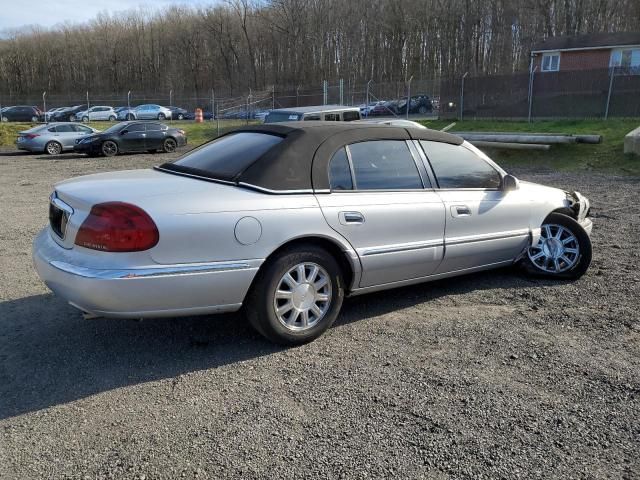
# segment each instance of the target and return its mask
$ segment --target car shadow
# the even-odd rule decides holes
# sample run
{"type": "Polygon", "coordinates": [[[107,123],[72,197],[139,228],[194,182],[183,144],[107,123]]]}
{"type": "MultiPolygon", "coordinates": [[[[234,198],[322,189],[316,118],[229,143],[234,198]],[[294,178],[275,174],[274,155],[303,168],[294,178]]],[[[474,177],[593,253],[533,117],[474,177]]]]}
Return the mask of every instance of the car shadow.
{"type": "MultiPolygon", "coordinates": [[[[0,302],[0,419],[7,418],[84,398],[104,391],[218,367],[275,353],[285,349],[267,342],[254,332],[239,313],[196,317],[138,320],[84,319],[79,312],[52,293],[0,302]]],[[[501,270],[386,291],[384,296],[366,295],[346,299],[343,311],[334,328],[449,295],[458,295],[474,290],[490,288],[515,288],[529,286],[534,282],[508,270],[501,270]]]]}

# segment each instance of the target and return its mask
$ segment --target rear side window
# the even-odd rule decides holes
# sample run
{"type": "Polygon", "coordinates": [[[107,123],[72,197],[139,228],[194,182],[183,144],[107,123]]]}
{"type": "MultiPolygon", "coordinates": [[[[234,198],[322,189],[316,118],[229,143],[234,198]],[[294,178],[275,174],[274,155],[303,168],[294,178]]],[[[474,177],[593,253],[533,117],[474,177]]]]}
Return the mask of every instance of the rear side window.
{"type": "Polygon", "coordinates": [[[309,114],[304,116],[304,121],[319,121],[321,118],[319,113],[317,114],[309,114]]]}
{"type": "Polygon", "coordinates": [[[356,143],[349,146],[355,179],[355,186],[358,190],[401,189],[422,189],[423,185],[416,165],[409,149],[404,141],[387,140],[356,143]]]}
{"type": "Polygon", "coordinates": [[[75,131],[72,125],[59,125],[57,126],[56,127],[56,131],[62,133],[75,132],[75,131]]]}
{"type": "Polygon", "coordinates": [[[355,111],[346,111],[344,112],[343,113],[343,120],[346,121],[350,121],[359,120],[360,118],[360,113],[355,111]]]}
{"type": "Polygon", "coordinates": [[[162,125],[160,124],[150,123],[152,124],[146,124],[146,131],[159,131],[163,130],[162,125]]]}
{"type": "Polygon", "coordinates": [[[340,121],[340,117],[339,113],[328,113],[324,115],[324,120],[327,121],[340,121]]]}
{"type": "Polygon", "coordinates": [[[464,147],[439,142],[421,141],[422,146],[434,171],[440,187],[444,189],[459,188],[471,188],[498,189],[501,183],[501,176],[491,165],[471,151],[464,147]]]}
{"type": "Polygon", "coordinates": [[[129,132],[144,132],[145,130],[145,125],[143,124],[132,124],[128,126],[127,125],[126,130],[129,132]]]}
{"type": "Polygon", "coordinates": [[[241,173],[269,150],[281,142],[284,138],[274,135],[255,132],[239,132],[223,136],[188,153],[183,157],[172,163],[162,165],[163,168],[195,174],[218,179],[229,180],[241,173]]]}
{"type": "Polygon", "coordinates": [[[349,163],[345,148],[342,148],[336,152],[332,158],[330,164],[329,177],[331,190],[353,190],[353,185],[349,163]]]}

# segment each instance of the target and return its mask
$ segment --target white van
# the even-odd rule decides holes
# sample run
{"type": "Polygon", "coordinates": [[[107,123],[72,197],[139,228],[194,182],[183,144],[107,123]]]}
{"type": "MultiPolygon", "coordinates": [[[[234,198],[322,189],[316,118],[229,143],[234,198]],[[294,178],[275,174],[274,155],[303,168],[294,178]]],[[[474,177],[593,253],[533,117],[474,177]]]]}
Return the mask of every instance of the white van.
{"type": "Polygon", "coordinates": [[[337,105],[324,105],[320,106],[312,106],[293,108],[285,108],[273,110],[266,115],[264,123],[273,123],[295,121],[310,121],[314,120],[331,121],[348,121],[361,120],[360,111],[359,107],[348,107],[337,105]]]}

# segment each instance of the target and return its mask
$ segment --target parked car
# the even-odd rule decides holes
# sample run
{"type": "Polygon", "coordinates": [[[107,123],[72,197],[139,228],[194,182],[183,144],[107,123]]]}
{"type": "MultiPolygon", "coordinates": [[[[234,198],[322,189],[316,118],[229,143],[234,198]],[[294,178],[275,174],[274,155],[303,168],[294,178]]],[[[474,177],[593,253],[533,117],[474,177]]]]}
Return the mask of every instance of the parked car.
{"type": "Polygon", "coordinates": [[[264,119],[264,123],[272,123],[296,121],[310,121],[314,120],[321,121],[351,121],[360,119],[360,111],[358,107],[348,107],[337,105],[323,105],[321,106],[313,106],[294,108],[288,108],[276,109],[269,112],[264,119]]]}
{"type": "Polygon", "coordinates": [[[68,107],[56,107],[58,108],[53,108],[48,110],[45,114],[45,121],[50,121],[53,117],[54,114],[63,110],[68,107]]]}
{"type": "Polygon", "coordinates": [[[397,105],[397,101],[385,101],[377,103],[371,110],[369,116],[392,116],[396,115],[397,105]]]}
{"type": "Polygon", "coordinates": [[[364,117],[369,116],[371,112],[377,105],[385,103],[382,101],[377,101],[375,102],[371,102],[368,104],[363,104],[359,106],[360,112],[362,117],[364,117]]]}
{"type": "Polygon", "coordinates": [[[130,121],[121,122],[98,134],[86,137],[77,141],[74,146],[74,151],[92,156],[102,155],[107,156],[114,156],[120,153],[139,151],[155,152],[159,150],[168,153],[173,152],[177,148],[187,144],[187,138],[185,132],[158,122],[130,121]]]}
{"type": "Polygon", "coordinates": [[[76,140],[88,135],[97,133],[100,131],[88,126],[76,123],[50,123],[45,125],[40,125],[25,131],[19,132],[16,143],[18,149],[33,152],[43,152],[53,155],[57,155],[65,151],[69,151],[73,150],[76,140]]]}
{"type": "Polygon", "coordinates": [[[192,114],[187,110],[179,107],[173,106],[169,106],[171,107],[167,107],[171,112],[171,118],[175,120],[182,120],[193,119],[193,114],[192,114]]]}
{"type": "Polygon", "coordinates": [[[170,109],[159,105],[151,104],[144,105],[141,105],[127,111],[125,110],[124,119],[129,120],[156,119],[161,121],[163,120],[172,118],[172,113],[170,109]]]}
{"type": "Polygon", "coordinates": [[[174,316],[236,311],[242,307],[258,332],[279,343],[298,344],[318,338],[339,315],[344,295],[356,295],[519,263],[530,273],[558,279],[576,279],[586,272],[591,260],[589,201],[580,194],[517,180],[460,137],[433,130],[338,122],[295,122],[244,127],[223,135],[176,160],[152,169],[96,174],[57,183],[51,197],[48,226],[36,238],[33,245],[34,264],[39,275],[54,292],[89,315],[128,318],[174,316]]]}
{"type": "Polygon", "coordinates": [[[5,108],[2,113],[2,117],[1,118],[2,122],[31,122],[33,123],[43,121],[44,115],[42,111],[36,106],[11,106],[5,108]]]}
{"type": "MultiPolygon", "coordinates": [[[[409,114],[425,114],[433,112],[433,106],[430,97],[427,95],[417,95],[411,97],[410,102],[409,110],[409,114]]],[[[396,104],[395,111],[396,114],[406,114],[407,108],[407,99],[406,98],[402,99],[399,99],[396,104]]]]}
{"type": "Polygon", "coordinates": [[[79,111],[74,114],[72,118],[78,119],[83,122],[94,121],[117,121],[117,115],[113,108],[109,106],[94,106],[86,110],[79,111]]]}
{"type": "Polygon", "coordinates": [[[70,121],[75,122],[82,118],[75,116],[80,112],[87,110],[87,105],[76,105],[76,106],[64,108],[64,109],[54,113],[50,119],[51,121],[58,122],[70,121]]]}

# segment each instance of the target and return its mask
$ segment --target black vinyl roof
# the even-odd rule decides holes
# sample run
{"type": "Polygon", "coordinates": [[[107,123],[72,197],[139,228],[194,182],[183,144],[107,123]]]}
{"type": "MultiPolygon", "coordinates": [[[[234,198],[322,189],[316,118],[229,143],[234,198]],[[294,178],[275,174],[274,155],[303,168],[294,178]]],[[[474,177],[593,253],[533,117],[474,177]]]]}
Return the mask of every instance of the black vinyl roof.
{"type": "Polygon", "coordinates": [[[283,141],[278,143],[240,172],[225,175],[207,174],[200,171],[191,172],[186,168],[171,163],[161,164],[160,169],[233,183],[281,193],[294,191],[329,188],[328,169],[329,162],[335,152],[344,145],[371,140],[401,140],[420,139],[459,145],[463,142],[462,138],[451,134],[427,129],[399,127],[375,124],[357,124],[349,122],[336,122],[288,122],[241,127],[222,136],[232,135],[241,132],[263,133],[282,137],[283,141]]]}

